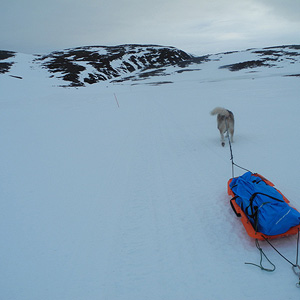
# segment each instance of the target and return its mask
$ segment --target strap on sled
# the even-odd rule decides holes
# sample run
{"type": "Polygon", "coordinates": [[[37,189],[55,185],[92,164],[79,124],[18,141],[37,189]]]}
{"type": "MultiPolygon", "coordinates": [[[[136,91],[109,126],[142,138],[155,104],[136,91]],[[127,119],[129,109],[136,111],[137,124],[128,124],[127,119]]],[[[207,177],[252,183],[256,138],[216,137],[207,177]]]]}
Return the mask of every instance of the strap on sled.
{"type": "Polygon", "coordinates": [[[237,212],[234,206],[232,201],[236,199],[238,196],[233,197],[230,201],[230,204],[233,210],[237,217],[241,217],[241,214],[237,212]]]}
{"type": "MultiPolygon", "coordinates": [[[[254,223],[253,227],[257,233],[258,221],[258,213],[260,208],[264,205],[271,202],[263,202],[259,207],[257,206],[253,206],[253,203],[254,199],[258,194],[266,196],[272,199],[281,202],[285,202],[281,200],[272,196],[259,192],[255,192],[257,193],[253,193],[249,200],[250,203],[244,210],[242,206],[241,209],[243,210],[247,217],[253,219],[254,223]],[[252,212],[249,212],[249,208],[250,210],[252,212]]],[[[241,214],[237,212],[233,204],[233,200],[234,200],[240,196],[235,196],[230,200],[230,204],[233,210],[237,217],[241,217],[241,214]]]]}

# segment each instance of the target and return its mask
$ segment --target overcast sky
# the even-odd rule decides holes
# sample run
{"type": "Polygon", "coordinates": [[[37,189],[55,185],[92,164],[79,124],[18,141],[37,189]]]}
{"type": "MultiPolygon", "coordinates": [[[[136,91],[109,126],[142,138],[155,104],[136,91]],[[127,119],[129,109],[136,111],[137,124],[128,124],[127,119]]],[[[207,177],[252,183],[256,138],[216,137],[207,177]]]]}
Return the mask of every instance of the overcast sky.
{"type": "Polygon", "coordinates": [[[116,45],[128,43],[147,44],[156,44],[170,46],[174,46],[187,52],[200,55],[228,51],[288,44],[300,44],[300,0],[1,0],[0,19],[0,49],[28,53],[48,53],[55,50],[87,45],[116,45]]]}

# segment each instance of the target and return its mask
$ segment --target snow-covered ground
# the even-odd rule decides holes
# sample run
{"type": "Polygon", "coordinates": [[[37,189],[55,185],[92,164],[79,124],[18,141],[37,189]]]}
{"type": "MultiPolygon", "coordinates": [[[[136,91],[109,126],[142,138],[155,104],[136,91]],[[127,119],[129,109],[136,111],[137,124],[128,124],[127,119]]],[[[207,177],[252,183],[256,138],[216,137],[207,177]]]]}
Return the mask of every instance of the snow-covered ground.
{"type": "MultiPolygon", "coordinates": [[[[254,241],[248,237],[240,221],[231,210],[227,193],[227,181],[232,177],[229,146],[221,147],[215,119],[208,113],[216,106],[223,106],[235,112],[236,132],[233,147],[234,161],[241,166],[261,174],[273,182],[289,199],[296,208],[300,209],[299,182],[300,161],[298,156],[300,143],[299,126],[299,77],[282,77],[290,71],[283,68],[272,73],[270,69],[255,73],[208,69],[203,72],[186,72],[155,79],[155,81],[173,81],[173,84],[148,85],[153,79],[134,85],[129,81],[119,84],[100,83],[84,88],[59,88],[45,79],[45,70],[23,70],[24,74],[16,73],[12,67],[11,74],[23,76],[22,80],[5,75],[0,77],[0,136],[1,140],[0,155],[0,300],[175,300],[262,299],[266,300],[299,299],[300,291],[295,285],[298,281],[289,264],[265,243],[261,243],[267,255],[278,266],[275,272],[269,273],[243,263],[248,262],[259,263],[259,254],[254,241]]],[[[296,236],[274,240],[274,245],[291,260],[296,261],[296,236]]],[[[243,174],[243,170],[235,169],[235,176],[243,174]]]]}

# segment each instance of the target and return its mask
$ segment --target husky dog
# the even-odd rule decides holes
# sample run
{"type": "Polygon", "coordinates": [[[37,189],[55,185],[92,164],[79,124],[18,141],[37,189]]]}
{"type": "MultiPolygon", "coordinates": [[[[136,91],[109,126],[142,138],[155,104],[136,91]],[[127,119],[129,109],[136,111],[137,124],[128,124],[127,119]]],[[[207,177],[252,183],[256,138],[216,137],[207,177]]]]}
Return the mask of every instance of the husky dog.
{"type": "Polygon", "coordinates": [[[227,132],[227,135],[230,134],[230,139],[232,143],[233,141],[234,127],[234,116],[232,112],[224,108],[218,107],[217,107],[211,111],[211,115],[216,115],[217,113],[217,128],[219,129],[221,137],[221,144],[223,147],[225,146],[224,133],[227,132]]]}

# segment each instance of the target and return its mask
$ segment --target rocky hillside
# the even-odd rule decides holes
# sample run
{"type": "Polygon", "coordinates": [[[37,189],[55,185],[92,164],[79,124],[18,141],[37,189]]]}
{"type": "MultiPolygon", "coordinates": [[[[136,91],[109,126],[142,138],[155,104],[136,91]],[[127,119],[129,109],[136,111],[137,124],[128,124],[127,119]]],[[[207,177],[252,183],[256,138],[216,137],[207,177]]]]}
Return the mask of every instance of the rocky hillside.
{"type": "Polygon", "coordinates": [[[9,71],[11,67],[14,63],[12,60],[16,53],[11,51],[0,51],[0,74],[3,74],[9,71]],[[9,59],[9,62],[6,61],[9,59]]]}
{"type": "MultiPolygon", "coordinates": [[[[53,52],[47,55],[33,55],[27,58],[27,63],[32,70],[41,68],[47,71],[50,78],[57,78],[61,80],[62,86],[83,86],[96,83],[100,81],[121,82],[130,80],[135,81],[143,80],[146,78],[164,75],[170,75],[170,67],[172,67],[172,72],[179,73],[186,71],[201,71],[204,65],[208,64],[219,69],[223,69],[234,72],[243,70],[247,72],[256,72],[263,68],[272,68],[280,69],[284,68],[288,65],[299,65],[300,59],[300,45],[293,45],[255,49],[202,56],[195,56],[173,47],[167,47],[155,45],[120,45],[118,46],[88,46],[62,50],[53,52]]],[[[19,54],[11,51],[0,51],[0,76],[4,74],[21,79],[23,77],[12,67],[17,67],[20,62],[17,58],[19,54]]],[[[295,66],[291,72],[290,76],[299,76],[300,71],[295,73],[295,66]]],[[[21,65],[24,66],[24,60],[21,65]]]]}

